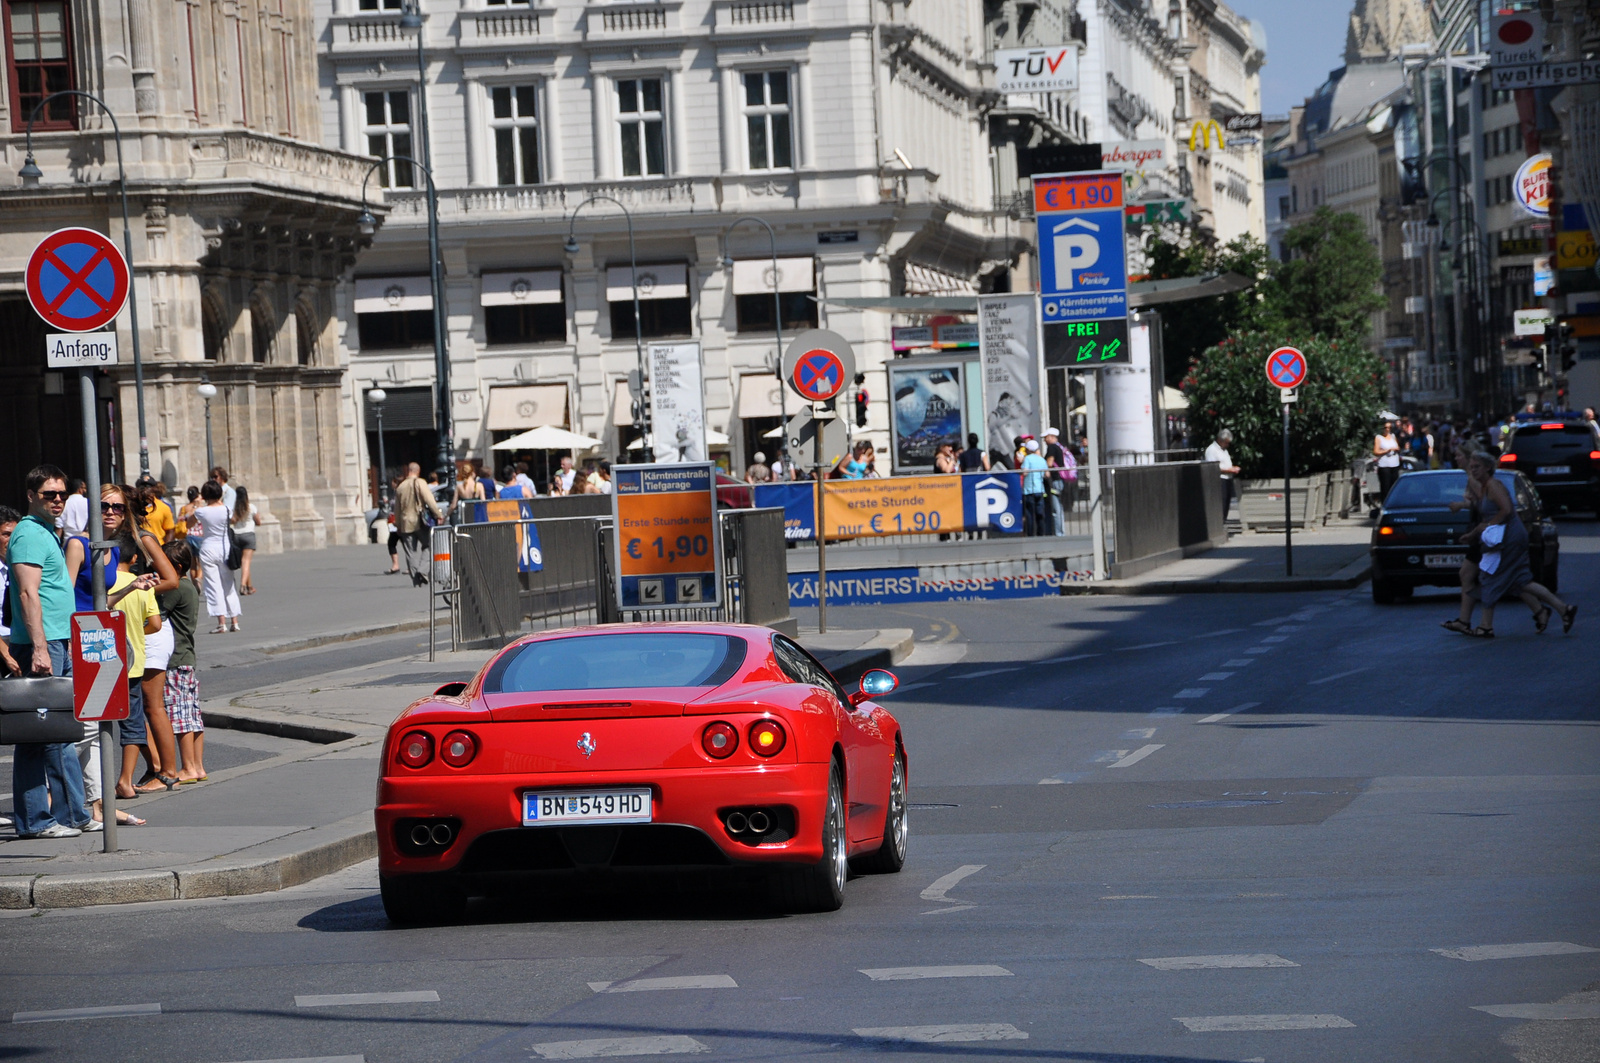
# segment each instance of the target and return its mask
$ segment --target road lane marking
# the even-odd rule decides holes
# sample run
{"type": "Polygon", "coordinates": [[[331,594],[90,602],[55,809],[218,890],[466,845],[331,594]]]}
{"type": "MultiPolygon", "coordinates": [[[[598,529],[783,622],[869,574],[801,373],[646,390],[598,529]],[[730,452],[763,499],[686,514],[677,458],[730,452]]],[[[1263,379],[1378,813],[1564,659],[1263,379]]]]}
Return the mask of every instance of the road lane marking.
{"type": "Polygon", "coordinates": [[[937,915],[974,909],[978,905],[970,904],[954,904],[951,906],[922,912],[921,915],[937,915]]]}
{"type": "Polygon", "coordinates": [[[1254,663],[1254,658],[1237,658],[1228,660],[1223,663],[1223,667],[1228,667],[1235,668],[1248,666],[1254,663]]]}
{"type": "Polygon", "coordinates": [[[1160,749],[1164,748],[1164,744],[1152,744],[1144,746],[1108,766],[1113,769],[1124,768],[1132,766],[1160,749]]]}
{"type": "Polygon", "coordinates": [[[946,899],[947,892],[964,879],[984,869],[988,865],[963,865],[957,869],[939,878],[921,892],[921,899],[931,901],[942,901],[946,899]]]}
{"type": "Polygon", "coordinates": [[[1232,672],[1211,672],[1199,677],[1200,682],[1222,681],[1231,678],[1233,674],[1232,672]]]}
{"type": "Polygon", "coordinates": [[[1152,899],[1159,899],[1158,895],[1106,895],[1099,898],[1103,900],[1129,900],[1152,899]]]}
{"type": "Polygon", "coordinates": [[[241,1063],[365,1063],[365,1055],[347,1055],[345,1056],[306,1057],[287,1059],[243,1061],[241,1063]]]}
{"type": "Polygon", "coordinates": [[[1131,651],[1171,646],[1180,644],[1178,641],[1162,641],[1118,648],[1119,650],[1126,651],[1131,651]]]}
{"type": "Polygon", "coordinates": [[[1122,759],[1128,755],[1130,751],[1125,749],[1116,749],[1114,750],[1105,750],[1097,752],[1092,759],[1091,763],[1104,763],[1109,764],[1122,759]]]}
{"type": "Polygon", "coordinates": [[[657,1036],[605,1038],[542,1043],[531,1046],[536,1058],[559,1060],[677,1054],[696,1054],[710,1051],[710,1047],[691,1037],[679,1035],[661,1035],[657,1036]]]}
{"type": "Polygon", "coordinates": [[[1472,1010],[1477,1010],[1501,1018],[1533,1020],[1585,1020],[1600,1019],[1600,1001],[1578,1001],[1567,1003],[1534,1003],[1472,1006],[1472,1010]]]}
{"type": "Polygon", "coordinates": [[[1259,641],[1264,644],[1275,644],[1287,641],[1287,637],[1280,635],[1266,636],[1259,641]]]}
{"type": "Polygon", "coordinates": [[[1150,718],[1164,718],[1179,715],[1185,711],[1183,707],[1166,706],[1154,709],[1149,715],[1150,718]]]}
{"type": "Polygon", "coordinates": [[[1275,628],[1275,633],[1282,634],[1298,632],[1302,628],[1298,625],[1286,625],[1275,628]]]}
{"type": "Polygon", "coordinates": [[[1289,615],[1280,617],[1270,618],[1260,621],[1254,622],[1253,626],[1262,626],[1269,627],[1282,624],[1286,621],[1292,619],[1289,615]]]}
{"type": "Polygon", "coordinates": [[[1191,639],[1211,638],[1239,633],[1246,629],[1221,629],[1190,636],[1191,639]]]}
{"type": "Polygon", "coordinates": [[[440,998],[435,990],[422,991],[313,995],[296,995],[295,1006],[305,1008],[373,1004],[389,1004],[439,1002],[440,998]]]}
{"type": "Polygon", "coordinates": [[[872,1028],[857,1028],[852,1031],[858,1036],[871,1040],[894,1041],[916,1043],[941,1043],[974,1042],[1028,1039],[1029,1035],[1010,1024],[999,1023],[995,1024],[953,1024],[872,1028]]]}
{"type": "Polygon", "coordinates": [[[1205,956],[1187,956],[1140,959],[1136,962],[1161,970],[1178,971],[1214,969],[1281,968],[1301,966],[1275,954],[1226,954],[1205,956]]]}
{"type": "Polygon", "coordinates": [[[1254,655],[1268,653],[1275,647],[1258,645],[1246,649],[1244,653],[1254,655]]]}
{"type": "Polygon", "coordinates": [[[1096,657],[1104,655],[1100,653],[1083,653],[1046,659],[1035,663],[1046,664],[1064,663],[1096,657]]]}
{"type": "Polygon", "coordinates": [[[618,993],[689,989],[698,990],[707,989],[738,988],[736,981],[726,974],[714,974],[642,978],[614,981],[588,982],[589,987],[596,993],[618,993]]]}
{"type": "Polygon", "coordinates": [[[1124,739],[1131,739],[1146,740],[1153,737],[1158,728],[1150,727],[1146,728],[1135,728],[1124,732],[1120,737],[1124,739]]]}
{"type": "Polygon", "coordinates": [[[1259,705],[1259,702],[1245,702],[1228,710],[1203,717],[1195,722],[1202,724],[1207,724],[1217,722],[1237,713],[1244,712],[1259,705]]]}
{"type": "Polygon", "coordinates": [[[1209,694],[1209,688],[1184,688],[1172,696],[1176,699],[1193,699],[1203,697],[1209,694]]]}
{"type": "Polygon", "coordinates": [[[1008,667],[989,669],[960,674],[952,677],[956,679],[968,679],[984,677],[1021,670],[1020,666],[1016,667],[1008,667]]]}
{"type": "Polygon", "coordinates": [[[1449,948],[1434,948],[1430,951],[1449,958],[1466,961],[1478,961],[1541,956],[1567,955],[1600,951],[1594,948],[1561,941],[1552,941],[1449,948]]]}
{"type": "Polygon", "coordinates": [[[985,977],[1011,977],[1014,973],[999,965],[936,965],[859,970],[873,981],[894,981],[945,978],[985,977]]]}
{"type": "Polygon", "coordinates": [[[1315,680],[1309,681],[1306,685],[1320,685],[1328,683],[1370,670],[1368,667],[1360,667],[1315,680]]]}
{"type": "Polygon", "coordinates": [[[135,1004],[88,1007],[35,1011],[14,1012],[11,1020],[13,1024],[44,1022],[86,1020],[161,1014],[162,1008],[160,1003],[135,1004]]]}
{"type": "Polygon", "coordinates": [[[1262,1014],[1258,1015],[1233,1015],[1190,1017],[1177,1017],[1176,1021],[1182,1023],[1192,1032],[1245,1032],[1256,1031],[1354,1028],[1355,1024],[1336,1014],[1262,1014]]]}

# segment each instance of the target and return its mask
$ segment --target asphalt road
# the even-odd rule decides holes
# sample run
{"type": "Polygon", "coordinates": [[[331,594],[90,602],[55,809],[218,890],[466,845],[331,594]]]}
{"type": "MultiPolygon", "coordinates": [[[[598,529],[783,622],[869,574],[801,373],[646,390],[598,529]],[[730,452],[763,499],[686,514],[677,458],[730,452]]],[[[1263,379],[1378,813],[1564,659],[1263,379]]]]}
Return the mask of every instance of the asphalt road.
{"type": "Polygon", "coordinates": [[[854,879],[838,914],[775,918],[737,891],[658,880],[573,884],[564,894],[476,905],[466,926],[394,931],[383,920],[371,863],[280,894],[0,918],[0,1058],[190,1062],[313,1059],[516,1061],[684,1053],[719,1059],[858,1059],[877,1052],[922,1059],[1141,1061],[1600,1060],[1600,740],[1600,524],[1563,523],[1563,593],[1583,608],[1574,634],[1536,636],[1521,607],[1502,609],[1494,642],[1451,636],[1436,625],[1455,609],[1445,596],[1376,608],[1363,587],[1352,592],[1159,598],[1074,598],[829,611],[837,626],[914,626],[920,645],[892,702],[904,721],[911,762],[913,843],[902,874],[854,879]],[[142,1012],[94,1018],[29,1013],[108,1007],[142,1012]]]}

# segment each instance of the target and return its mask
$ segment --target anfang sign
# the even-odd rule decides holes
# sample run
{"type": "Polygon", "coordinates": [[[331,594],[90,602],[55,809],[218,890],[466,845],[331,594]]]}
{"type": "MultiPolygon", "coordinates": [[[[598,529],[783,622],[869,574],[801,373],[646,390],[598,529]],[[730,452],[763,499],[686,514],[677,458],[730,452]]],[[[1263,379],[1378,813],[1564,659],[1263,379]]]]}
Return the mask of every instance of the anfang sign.
{"type": "Polygon", "coordinates": [[[47,368],[54,369],[77,368],[97,368],[118,363],[118,347],[116,332],[97,332],[92,333],[70,333],[48,334],[46,338],[47,368]]]}

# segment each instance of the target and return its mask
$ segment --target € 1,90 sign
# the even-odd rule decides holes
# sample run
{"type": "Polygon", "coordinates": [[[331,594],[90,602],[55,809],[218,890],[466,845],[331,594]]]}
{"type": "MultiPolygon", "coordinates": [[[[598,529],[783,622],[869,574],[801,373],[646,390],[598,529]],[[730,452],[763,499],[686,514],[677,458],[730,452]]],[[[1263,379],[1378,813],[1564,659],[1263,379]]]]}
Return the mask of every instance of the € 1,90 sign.
{"type": "Polygon", "coordinates": [[[625,609],[642,609],[713,606],[720,603],[721,569],[715,490],[715,466],[708,462],[683,464],[624,466],[614,469],[613,505],[616,531],[616,564],[619,605],[625,609]]]}

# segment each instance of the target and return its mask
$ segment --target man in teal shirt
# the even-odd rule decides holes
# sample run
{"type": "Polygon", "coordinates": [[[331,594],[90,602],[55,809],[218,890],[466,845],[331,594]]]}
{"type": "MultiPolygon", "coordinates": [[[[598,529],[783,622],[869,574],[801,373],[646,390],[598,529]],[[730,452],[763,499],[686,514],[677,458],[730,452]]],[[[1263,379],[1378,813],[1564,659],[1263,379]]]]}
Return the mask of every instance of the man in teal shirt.
{"type": "Polygon", "coordinates": [[[1045,480],[1048,470],[1048,462],[1041,456],[1038,441],[1030,437],[1024,440],[1024,457],[1021,463],[1023,476],[1024,533],[1029,536],[1042,536],[1051,534],[1050,518],[1047,503],[1045,480]]]}
{"type": "MultiPolygon", "coordinates": [[[[69,494],[66,475],[56,466],[42,465],[30,471],[26,480],[29,511],[12,533],[7,552],[12,629],[9,638],[10,654],[25,674],[49,676],[70,674],[69,638],[74,595],[55,528],[69,494]]],[[[94,822],[86,809],[83,779],[74,744],[70,743],[20,744],[14,747],[13,793],[17,835],[26,838],[67,838],[77,836],[94,822]]]]}

